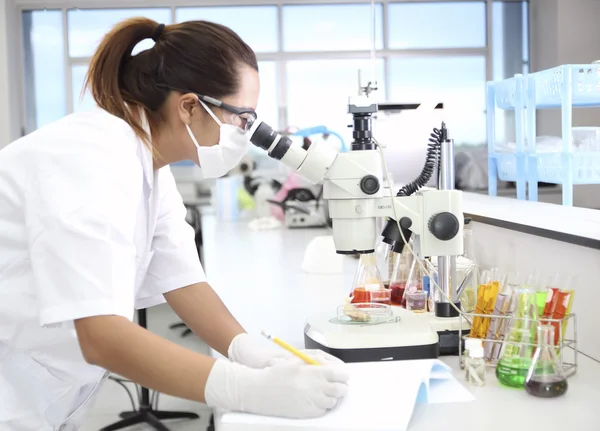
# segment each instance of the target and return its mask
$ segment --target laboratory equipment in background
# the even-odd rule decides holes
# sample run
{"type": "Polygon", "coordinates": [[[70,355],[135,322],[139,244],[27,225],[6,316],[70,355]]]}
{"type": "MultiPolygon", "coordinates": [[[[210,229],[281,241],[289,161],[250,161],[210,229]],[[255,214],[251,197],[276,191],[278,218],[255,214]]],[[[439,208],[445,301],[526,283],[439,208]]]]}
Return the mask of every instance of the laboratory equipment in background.
{"type": "Polygon", "coordinates": [[[273,206],[280,207],[283,211],[283,217],[286,227],[291,228],[303,228],[326,227],[329,221],[326,203],[322,199],[322,187],[317,197],[309,188],[294,188],[288,190],[283,200],[276,200],[274,196],[268,199],[268,203],[273,206]]]}
{"type": "Polygon", "coordinates": [[[260,218],[265,218],[271,216],[271,205],[270,201],[274,198],[275,192],[272,186],[269,182],[262,181],[258,186],[254,195],[255,217],[260,218]]]}
{"type": "Polygon", "coordinates": [[[539,325],[537,331],[537,346],[525,380],[525,390],[530,394],[537,397],[546,398],[554,398],[565,394],[568,387],[567,379],[563,372],[563,367],[560,359],[556,353],[556,349],[554,341],[554,327],[549,325],[539,325]]]}
{"type": "Polygon", "coordinates": [[[307,150],[293,144],[289,137],[280,135],[259,119],[252,125],[250,139],[253,144],[267,151],[270,156],[295,170],[308,181],[316,184],[322,181],[332,223],[333,238],[338,254],[374,254],[377,241],[376,223],[378,218],[390,218],[382,233],[386,242],[399,247],[400,253],[412,237],[414,251],[419,260],[429,256],[438,256],[438,272],[439,298],[435,305],[435,313],[417,314],[398,307],[392,307],[395,316],[400,318],[399,322],[363,327],[359,326],[343,327],[330,321],[334,310],[309,316],[305,331],[305,343],[308,348],[319,348],[335,355],[348,362],[386,359],[412,359],[436,357],[443,348],[449,353],[457,353],[460,306],[457,295],[456,257],[463,254],[463,220],[461,191],[454,190],[454,145],[444,124],[440,130],[435,129],[428,146],[425,166],[417,178],[394,193],[389,187],[381,153],[372,132],[372,117],[377,111],[377,104],[367,96],[350,97],[348,108],[353,120],[353,134],[352,151],[340,153],[322,143],[313,142],[307,150]],[[437,169],[438,189],[423,189],[437,169]]]}

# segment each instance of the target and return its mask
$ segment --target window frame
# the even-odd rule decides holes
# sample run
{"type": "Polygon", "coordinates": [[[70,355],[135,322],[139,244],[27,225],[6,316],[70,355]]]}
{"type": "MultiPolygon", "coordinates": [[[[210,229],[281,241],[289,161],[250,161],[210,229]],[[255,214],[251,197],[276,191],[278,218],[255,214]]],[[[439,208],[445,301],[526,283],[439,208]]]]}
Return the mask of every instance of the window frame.
{"type": "MultiPolygon", "coordinates": [[[[283,51],[283,9],[288,5],[308,5],[362,4],[369,3],[369,0],[236,0],[56,0],[49,2],[45,0],[15,0],[19,21],[20,42],[23,43],[22,14],[25,10],[61,9],[63,18],[63,31],[65,62],[66,113],[72,113],[74,108],[71,70],[72,66],[89,64],[90,57],[70,57],[68,41],[68,10],[76,8],[83,9],[123,9],[146,8],[170,8],[171,22],[176,22],[176,10],[181,7],[219,7],[242,6],[277,6],[277,16],[278,50],[273,52],[257,52],[258,62],[275,61],[276,71],[279,127],[287,126],[287,62],[293,60],[346,59],[362,59],[369,58],[371,54],[369,50],[347,51],[321,51],[289,52],[283,51]]],[[[389,5],[399,3],[481,2],[482,0],[376,0],[382,7],[381,13],[383,48],[375,51],[375,58],[383,59],[384,67],[385,94],[382,96],[388,101],[391,94],[390,77],[390,59],[397,58],[455,56],[484,56],[486,60],[486,82],[493,79],[493,0],[484,0],[486,7],[486,46],[477,48],[438,48],[416,49],[389,49],[389,5]]],[[[523,2],[523,0],[501,0],[505,2],[523,2]]],[[[24,112],[30,112],[31,107],[25,105],[24,112]]],[[[23,118],[23,125],[31,122],[27,118],[23,118]]],[[[531,36],[526,42],[531,45],[531,36]]],[[[25,94],[25,89],[21,88],[21,94],[25,94]]]]}

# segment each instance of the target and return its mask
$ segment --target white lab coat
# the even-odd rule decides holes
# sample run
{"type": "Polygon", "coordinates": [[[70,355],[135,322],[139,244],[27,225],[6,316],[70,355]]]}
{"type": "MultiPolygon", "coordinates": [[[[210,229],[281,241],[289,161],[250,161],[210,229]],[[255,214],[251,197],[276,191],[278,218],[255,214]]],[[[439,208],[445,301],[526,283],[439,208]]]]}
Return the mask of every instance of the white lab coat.
{"type": "Polygon", "coordinates": [[[86,363],[81,354],[73,324],[74,319],[100,315],[120,315],[132,321],[135,308],[146,308],[163,302],[165,292],[206,280],[195,246],[193,229],[185,221],[186,211],[168,166],[154,173],[151,154],[126,123],[98,108],[90,112],[73,114],[16,141],[0,151],[0,430],[74,430],[80,427],[106,374],[104,370],[86,363]]]}

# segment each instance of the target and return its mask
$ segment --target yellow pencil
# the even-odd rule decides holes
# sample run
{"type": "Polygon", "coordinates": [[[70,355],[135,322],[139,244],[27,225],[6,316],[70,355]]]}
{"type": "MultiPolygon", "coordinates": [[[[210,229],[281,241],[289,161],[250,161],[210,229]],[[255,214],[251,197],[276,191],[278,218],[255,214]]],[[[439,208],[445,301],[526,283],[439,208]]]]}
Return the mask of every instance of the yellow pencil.
{"type": "Polygon", "coordinates": [[[320,363],[311,358],[307,355],[303,353],[276,337],[274,337],[270,334],[262,330],[262,335],[273,342],[310,365],[321,365],[320,363]]]}

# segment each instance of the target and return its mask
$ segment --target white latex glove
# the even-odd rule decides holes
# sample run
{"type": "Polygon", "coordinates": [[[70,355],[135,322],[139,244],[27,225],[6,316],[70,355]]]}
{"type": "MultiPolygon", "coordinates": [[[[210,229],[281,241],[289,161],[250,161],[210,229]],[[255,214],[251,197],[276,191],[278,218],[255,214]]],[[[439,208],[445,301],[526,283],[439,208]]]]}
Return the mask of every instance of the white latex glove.
{"type": "MultiPolygon", "coordinates": [[[[266,368],[280,363],[289,361],[302,364],[302,360],[293,355],[280,347],[274,345],[272,348],[266,348],[258,344],[250,335],[243,333],[234,338],[228,350],[228,356],[231,361],[253,368],[266,368]]],[[[337,358],[320,350],[301,350],[306,354],[318,362],[323,365],[329,365],[342,364],[343,362],[337,358]]]]}
{"type": "Polygon", "coordinates": [[[289,359],[290,354],[283,349],[274,345],[270,348],[264,347],[257,343],[249,334],[243,333],[234,338],[228,349],[228,358],[232,361],[246,366],[252,368],[257,368],[261,369],[269,366],[281,359],[289,359]]]}
{"type": "Polygon", "coordinates": [[[284,363],[263,369],[254,369],[219,358],[214,365],[207,380],[205,391],[206,404],[213,408],[270,416],[300,419],[319,417],[335,407],[347,392],[347,384],[349,377],[343,366],[320,366],[290,363],[284,363]]]}

